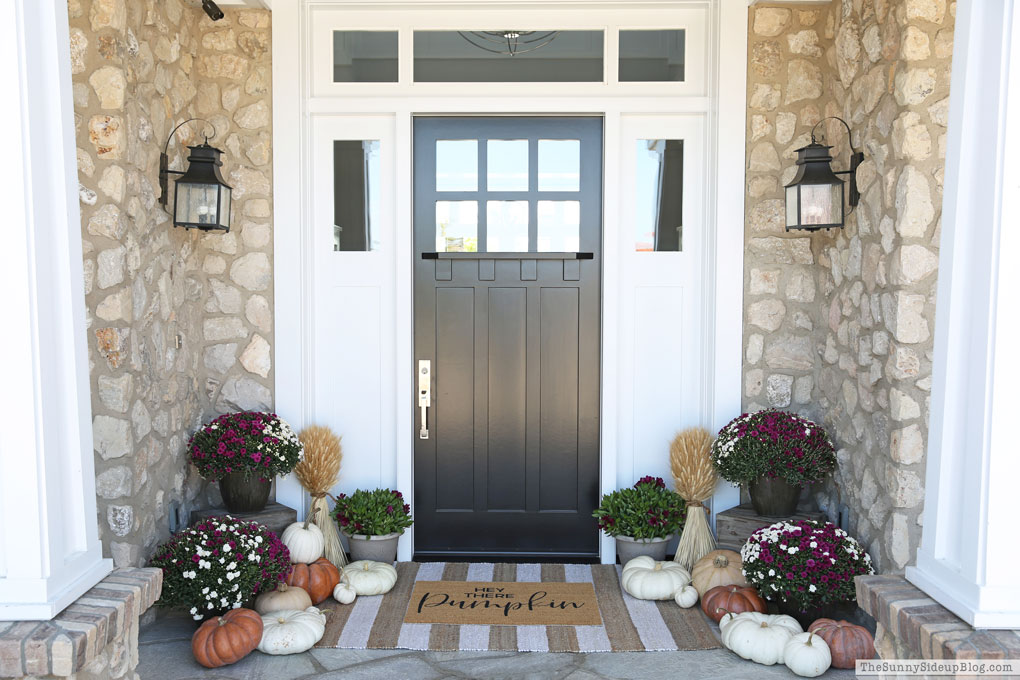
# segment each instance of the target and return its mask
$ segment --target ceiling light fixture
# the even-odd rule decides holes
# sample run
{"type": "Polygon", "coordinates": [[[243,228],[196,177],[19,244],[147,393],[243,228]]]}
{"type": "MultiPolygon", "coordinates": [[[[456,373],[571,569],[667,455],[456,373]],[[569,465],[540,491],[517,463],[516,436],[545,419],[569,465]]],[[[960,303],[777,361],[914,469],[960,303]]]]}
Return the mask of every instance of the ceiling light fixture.
{"type": "Polygon", "coordinates": [[[474,46],[491,53],[511,56],[511,57],[536,50],[549,44],[559,35],[560,31],[549,31],[545,32],[512,30],[504,30],[500,31],[458,31],[459,35],[474,46]]]}

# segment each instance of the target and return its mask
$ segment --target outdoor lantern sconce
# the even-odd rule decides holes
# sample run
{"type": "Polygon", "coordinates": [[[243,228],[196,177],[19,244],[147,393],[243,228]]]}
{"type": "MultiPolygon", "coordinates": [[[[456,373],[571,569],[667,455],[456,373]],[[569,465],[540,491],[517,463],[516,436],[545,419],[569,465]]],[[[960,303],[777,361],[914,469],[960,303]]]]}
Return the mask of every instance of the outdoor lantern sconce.
{"type": "Polygon", "coordinates": [[[160,202],[165,209],[167,205],[170,174],[181,175],[176,181],[173,216],[173,225],[187,229],[218,230],[229,231],[231,200],[231,187],[225,183],[220,173],[222,151],[209,145],[207,136],[202,144],[190,147],[189,166],[184,172],[169,170],[167,150],[172,137],[181,126],[194,121],[209,122],[202,119],[190,119],[181,123],[171,132],[160,158],[159,182],[161,191],[160,202]]]}
{"type": "Polygon", "coordinates": [[[852,211],[859,203],[860,197],[856,181],[856,170],[864,159],[864,153],[854,150],[849,126],[843,119],[836,117],[827,117],[818,122],[811,131],[811,143],[797,150],[798,157],[796,163],[799,168],[791,183],[786,186],[786,230],[815,230],[829,228],[842,228],[845,222],[844,197],[844,180],[837,175],[849,175],[849,192],[848,203],[852,211]],[[849,169],[844,171],[833,171],[830,166],[832,158],[828,151],[833,147],[817,143],[814,132],[820,124],[829,119],[840,121],[846,129],[851,152],[849,169]]]}

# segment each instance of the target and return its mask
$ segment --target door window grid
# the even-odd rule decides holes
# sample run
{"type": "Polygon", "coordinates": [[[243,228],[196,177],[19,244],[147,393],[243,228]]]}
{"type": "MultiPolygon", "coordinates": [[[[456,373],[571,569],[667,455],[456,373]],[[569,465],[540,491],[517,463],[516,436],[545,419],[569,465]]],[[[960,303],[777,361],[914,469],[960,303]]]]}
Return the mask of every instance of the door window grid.
{"type": "Polygon", "coordinates": [[[566,252],[579,250],[580,236],[580,201],[575,199],[580,190],[580,141],[576,139],[494,139],[441,139],[436,141],[435,190],[449,198],[436,201],[436,248],[438,252],[566,252]]]}

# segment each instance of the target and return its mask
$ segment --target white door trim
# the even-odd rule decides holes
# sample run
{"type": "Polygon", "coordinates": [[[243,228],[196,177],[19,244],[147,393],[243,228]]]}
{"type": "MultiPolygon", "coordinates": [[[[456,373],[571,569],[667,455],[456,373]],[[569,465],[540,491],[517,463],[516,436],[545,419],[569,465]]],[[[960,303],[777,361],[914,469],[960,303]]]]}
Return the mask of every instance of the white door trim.
{"type": "MultiPolygon", "coordinates": [[[[393,429],[396,433],[393,476],[379,481],[412,493],[413,427],[411,420],[413,357],[411,278],[411,116],[417,113],[598,113],[606,119],[605,167],[618,162],[620,116],[629,113],[702,113],[707,121],[707,184],[703,208],[708,228],[703,252],[706,281],[702,309],[703,392],[700,396],[703,425],[716,429],[740,412],[744,143],[747,13],[746,0],[717,0],[706,2],[567,2],[529,7],[528,12],[548,11],[559,26],[575,27],[582,15],[589,24],[605,18],[590,18],[593,11],[629,17],[642,10],[656,12],[706,10],[703,90],[677,89],[684,97],[662,96],[671,84],[626,84],[617,92],[600,83],[537,85],[535,97],[519,97],[521,88],[479,87],[477,97],[449,96],[458,89],[409,83],[410,59],[401,59],[401,83],[382,86],[351,84],[348,96],[314,82],[315,62],[321,62],[323,45],[316,45],[314,12],[341,8],[395,29],[425,18],[441,26],[443,10],[455,9],[458,16],[474,11],[492,22],[513,15],[506,5],[489,2],[428,3],[428,13],[419,13],[425,2],[376,2],[367,10],[365,3],[321,0],[275,0],[273,16],[275,272],[276,343],[276,410],[299,428],[311,423],[313,403],[314,265],[308,256],[314,211],[309,191],[313,118],[327,114],[383,114],[393,116],[396,181],[395,220],[408,237],[394,240],[396,332],[393,429]]],[[[618,489],[618,405],[614,395],[621,378],[613,357],[620,348],[616,332],[603,332],[601,491],[618,489]]],[[[617,329],[620,301],[615,293],[621,264],[613,248],[606,247],[603,262],[603,329],[617,329]]],[[[278,482],[277,500],[303,512],[307,507],[305,495],[293,478],[278,482]]],[[[722,485],[712,502],[715,513],[736,504],[740,498],[732,486],[722,485]]],[[[615,216],[619,210],[618,190],[605,186],[604,215],[615,216]]],[[[411,559],[413,527],[402,540],[398,559],[411,559]]],[[[615,32],[606,31],[606,59],[615,65],[615,32]]],[[[608,539],[602,542],[602,561],[615,560],[615,544],[608,539]]],[[[410,31],[401,32],[400,55],[410,55],[410,31]]],[[[606,219],[603,243],[615,244],[617,234],[609,229],[614,220],[606,219]]]]}

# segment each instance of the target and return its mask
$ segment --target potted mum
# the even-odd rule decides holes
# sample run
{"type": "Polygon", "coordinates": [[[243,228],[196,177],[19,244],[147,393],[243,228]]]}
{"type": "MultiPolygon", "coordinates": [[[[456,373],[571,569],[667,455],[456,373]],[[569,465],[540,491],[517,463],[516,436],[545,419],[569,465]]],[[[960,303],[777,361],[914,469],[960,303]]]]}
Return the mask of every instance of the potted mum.
{"type": "Polygon", "coordinates": [[[800,520],[791,522],[779,522],[755,531],[741,549],[744,578],[766,599],[775,602],[782,613],[793,616],[805,626],[819,618],[851,619],[856,606],[854,577],[874,573],[871,558],[856,540],[831,523],[811,520],[800,520]]]}
{"type": "Polygon", "coordinates": [[[303,446],[292,428],[276,414],[259,412],[241,412],[222,415],[200,428],[189,441],[189,458],[203,478],[218,481],[225,506],[232,512],[260,511],[265,507],[273,478],[277,475],[290,473],[302,458],[303,446]]]}
{"type": "Polygon", "coordinates": [[[256,522],[246,522],[227,515],[210,518],[179,532],[157,548],[148,566],[163,569],[163,584],[159,605],[186,608],[193,619],[199,621],[244,606],[263,590],[272,590],[285,579],[291,567],[289,551],[273,532],[256,522]]]}
{"type": "Polygon", "coordinates": [[[598,521],[599,528],[616,540],[617,552],[621,565],[640,555],[648,555],[659,561],[664,560],[668,541],[683,527],[687,508],[682,498],[672,490],[667,489],[662,478],[647,476],[637,481],[633,487],[618,490],[603,496],[599,508],[592,514],[598,521]]]}
{"type": "Polygon", "coordinates": [[[340,530],[348,537],[352,560],[367,560],[391,563],[396,559],[397,544],[400,536],[413,522],[408,505],[399,491],[388,489],[363,490],[359,489],[348,495],[341,493],[337,498],[332,515],[340,530]]]}
{"type": "Polygon", "coordinates": [[[780,517],[794,514],[803,484],[820,481],[836,467],[835,449],[826,432],[814,422],[792,413],[769,408],[755,413],[741,415],[722,428],[712,446],[711,457],[721,477],[734,483],[747,485],[753,507],[759,515],[780,517]]]}

